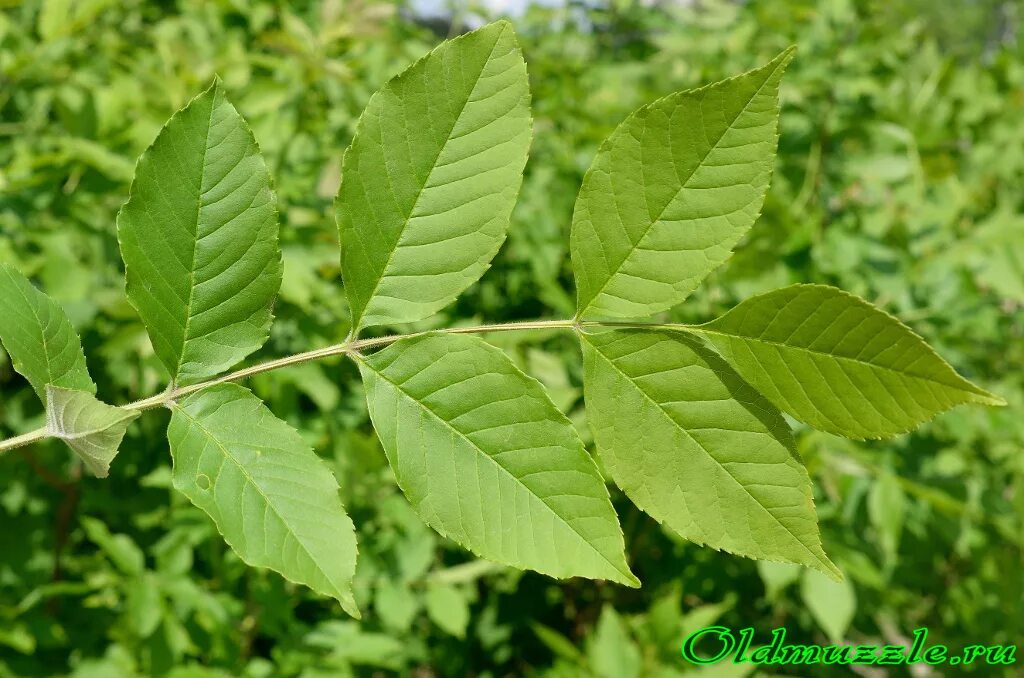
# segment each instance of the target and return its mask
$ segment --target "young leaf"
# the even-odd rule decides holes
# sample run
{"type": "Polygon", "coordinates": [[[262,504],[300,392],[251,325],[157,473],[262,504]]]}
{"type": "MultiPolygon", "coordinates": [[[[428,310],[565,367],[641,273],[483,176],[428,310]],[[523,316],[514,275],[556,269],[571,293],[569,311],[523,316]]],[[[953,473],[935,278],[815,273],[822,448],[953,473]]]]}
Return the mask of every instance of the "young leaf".
{"type": "Polygon", "coordinates": [[[144,320],[155,350],[176,384],[195,382],[223,371],[263,345],[272,320],[271,307],[280,285],[282,271],[275,203],[269,174],[248,126],[227,99],[219,79],[211,87],[174,115],[139,160],[129,199],[118,215],[118,235],[126,270],[128,298],[144,320]]]}
{"type": "Polygon", "coordinates": [[[428,335],[399,341],[373,355],[357,358],[366,388],[371,417],[401,488],[423,520],[436,530],[484,558],[558,577],[581,576],[610,579],[634,586],[640,585],[625,563],[623,537],[604,482],[569,421],[554,407],[540,383],[519,371],[502,351],[477,338],[459,335],[428,335]]]}
{"type": "Polygon", "coordinates": [[[28,380],[44,404],[47,402],[46,385],[51,384],[66,388],[95,393],[96,387],[89,376],[82,347],[73,326],[61,307],[9,264],[0,264],[0,339],[11,358],[14,369],[28,380]]]}
{"type": "Polygon", "coordinates": [[[958,404],[972,402],[994,406],[1005,402],[963,378],[917,335],[898,320],[861,299],[836,288],[819,285],[795,285],[750,298],[717,319],[695,330],[707,336],[736,370],[779,408],[815,428],[856,439],[889,437],[907,431],[958,404]]]}
{"type": "Polygon", "coordinates": [[[195,393],[174,406],[168,433],[173,461],[173,485],[213,519],[228,544],[246,564],[273,569],[292,581],[303,584],[319,593],[336,598],[348,614],[359,616],[350,585],[355,569],[357,547],[353,524],[343,508],[333,474],[293,428],[274,416],[250,391],[233,384],[223,384],[195,393]]]}
{"type": "Polygon", "coordinates": [[[795,451],[792,436],[782,416],[698,339],[684,334],[651,331],[617,330],[581,335],[584,357],[585,401],[599,453],[613,479],[637,506],[691,541],[752,558],[798,563],[835,575],[838,571],[821,549],[809,478],[795,451]]]}
{"type": "Polygon", "coordinates": [[[112,406],[99,401],[89,392],[68,389],[46,384],[47,420],[48,434],[64,440],[83,461],[88,469],[97,477],[104,478],[108,476],[110,463],[116,455],[128,425],[138,416],[139,412],[112,406]]]}
{"type": "Polygon", "coordinates": [[[423,319],[445,306],[483,274],[504,240],[532,135],[526,66],[511,26],[503,20],[444,43],[390,82],[371,98],[344,159],[336,210],[341,239],[343,279],[352,310],[354,330],[378,324],[410,322],[423,319]]]}
{"type": "Polygon", "coordinates": [[[669,95],[632,113],[602,145],[583,181],[574,212],[571,234],[571,256],[578,289],[578,318],[645,317],[668,309],[684,300],[712,270],[722,264],[759,215],[770,178],[777,140],[778,88],[782,74],[793,53],[792,47],[758,70],[702,88],[669,95]]]}

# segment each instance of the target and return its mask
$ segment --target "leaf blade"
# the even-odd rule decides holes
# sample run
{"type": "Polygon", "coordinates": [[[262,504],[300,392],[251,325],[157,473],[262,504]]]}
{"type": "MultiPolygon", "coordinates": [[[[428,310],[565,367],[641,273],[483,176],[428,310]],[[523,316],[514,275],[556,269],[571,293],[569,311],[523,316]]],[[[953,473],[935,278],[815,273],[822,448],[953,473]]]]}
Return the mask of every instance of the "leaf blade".
{"type": "Polygon", "coordinates": [[[144,321],[155,350],[175,384],[192,383],[221,372],[264,345],[272,319],[271,308],[282,277],[276,208],[268,171],[249,128],[229,101],[219,79],[171,118],[139,160],[129,198],[117,216],[118,236],[126,271],[128,298],[144,321]]]}
{"type": "Polygon", "coordinates": [[[139,416],[139,412],[112,406],[98,400],[90,392],[67,389],[48,384],[46,388],[47,420],[47,431],[49,435],[62,439],[82,460],[95,477],[104,478],[109,475],[109,466],[116,455],[128,425],[139,416]]]}
{"type": "Polygon", "coordinates": [[[89,375],[83,350],[78,335],[64,311],[54,300],[38,289],[10,264],[0,264],[0,339],[11,358],[14,368],[28,380],[45,406],[47,402],[46,385],[51,384],[64,388],[95,393],[96,387],[89,375]]]}
{"type": "Polygon", "coordinates": [[[359,359],[372,420],[404,493],[427,524],[480,556],[498,562],[532,569],[555,577],[586,576],[639,585],[624,560],[622,535],[603,480],[568,420],[551,403],[540,384],[518,370],[503,352],[474,337],[428,335],[400,341],[377,353],[359,359]]]}
{"type": "Polygon", "coordinates": [[[571,237],[572,265],[578,288],[578,318],[643,318],[668,309],[684,300],[701,281],[731,255],[731,250],[753,224],[759,214],[769,182],[777,140],[778,88],[783,71],[794,53],[791,47],[761,68],[703,88],[675,93],[639,109],[624,121],[602,145],[584,179],[574,210],[571,237]]]}
{"type": "Polygon", "coordinates": [[[849,293],[824,285],[795,285],[750,298],[713,321],[693,329],[707,337],[738,372],[779,408],[815,428],[856,439],[890,437],[907,431],[960,403],[1003,405],[1003,400],[963,378],[915,333],[892,316],[849,293]]]}
{"type": "Polygon", "coordinates": [[[212,518],[228,544],[246,564],[274,570],[290,580],[337,599],[345,611],[358,619],[359,613],[351,591],[357,548],[354,528],[338,497],[338,485],[331,471],[290,426],[274,416],[258,398],[235,384],[221,384],[191,395],[173,407],[168,434],[173,460],[172,478],[175,487],[212,518]],[[262,514],[262,524],[251,522],[262,514]]]}
{"type": "Polygon", "coordinates": [[[342,273],[352,312],[354,331],[373,325],[411,322],[422,319],[443,308],[484,273],[503,241],[522,177],[532,130],[526,66],[509,23],[497,22],[444,43],[390,82],[371,98],[344,159],[336,210],[342,247],[342,273]]]}
{"type": "Polygon", "coordinates": [[[780,414],[699,340],[684,334],[653,331],[616,330],[583,334],[585,400],[598,451],[614,481],[637,506],[685,538],[747,557],[796,563],[837,575],[837,570],[821,549],[809,478],[796,453],[791,434],[780,414]]]}

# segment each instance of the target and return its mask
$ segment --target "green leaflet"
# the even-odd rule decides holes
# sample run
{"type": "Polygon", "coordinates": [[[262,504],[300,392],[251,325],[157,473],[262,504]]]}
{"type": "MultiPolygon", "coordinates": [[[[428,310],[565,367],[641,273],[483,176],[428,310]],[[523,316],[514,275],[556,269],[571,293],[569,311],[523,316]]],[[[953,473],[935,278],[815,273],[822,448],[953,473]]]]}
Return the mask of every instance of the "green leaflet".
{"type": "Polygon", "coordinates": [[[62,388],[46,384],[47,420],[48,433],[66,442],[96,477],[107,478],[110,463],[116,455],[129,423],[139,416],[139,412],[112,406],[101,402],[88,392],[62,388]]]}
{"type": "Polygon", "coordinates": [[[336,212],[342,241],[342,273],[352,312],[354,331],[373,325],[418,321],[440,310],[482,275],[503,241],[521,181],[531,136],[527,70],[510,24],[501,21],[446,42],[391,81],[371,98],[344,159],[336,212]]]}
{"type": "Polygon", "coordinates": [[[624,560],[623,537],[604,482],[569,421],[554,407],[540,383],[519,371],[504,353],[476,337],[428,335],[400,341],[370,356],[358,357],[371,417],[401,488],[423,520],[436,530],[484,558],[558,577],[580,576],[609,579],[638,587],[639,583],[624,560]]]}
{"type": "Polygon", "coordinates": [[[176,384],[192,383],[221,372],[263,345],[272,320],[271,307],[281,282],[281,255],[277,240],[278,224],[270,177],[254,139],[243,119],[227,100],[219,79],[212,86],[173,116],[138,162],[129,200],[118,215],[118,236],[126,269],[128,298],[144,320],[155,350],[176,384]]]}
{"type": "Polygon", "coordinates": [[[683,301],[713,269],[721,265],[758,217],[769,182],[777,142],[778,88],[782,73],[794,53],[791,47],[762,68],[703,88],[675,93],[637,110],[621,124],[602,145],[584,179],[576,204],[571,231],[571,256],[578,289],[578,318],[641,318],[663,311],[683,301]]]}
{"type": "Polygon", "coordinates": [[[637,506],[691,541],[752,558],[797,563],[835,575],[839,573],[821,549],[809,478],[798,458],[789,428],[779,413],[697,338],[685,334],[653,331],[615,330],[581,335],[584,357],[586,406],[599,453],[614,481],[637,506]]]}
{"type": "Polygon", "coordinates": [[[1005,402],[958,375],[931,347],[898,320],[861,299],[836,288],[818,285],[795,285],[750,298],[712,322],[693,329],[707,336],[736,370],[779,408],[815,428],[856,439],[887,437],[906,432],[939,413],[963,402],[1002,406],[1005,402]]]}
{"type": "Polygon", "coordinates": [[[331,471],[292,428],[276,417],[249,391],[234,384],[221,384],[199,392],[174,405],[168,436],[173,456],[173,485],[213,519],[226,541],[245,563],[270,569],[323,595],[335,597],[349,614],[360,617],[351,589],[357,554],[355,530],[338,496],[339,487],[331,471]]]}
{"type": "Polygon", "coordinates": [[[13,367],[28,380],[44,404],[47,402],[46,385],[51,384],[65,388],[95,393],[96,387],[89,376],[82,347],[74,328],[61,307],[9,264],[0,264],[0,339],[11,358],[13,367]]]}

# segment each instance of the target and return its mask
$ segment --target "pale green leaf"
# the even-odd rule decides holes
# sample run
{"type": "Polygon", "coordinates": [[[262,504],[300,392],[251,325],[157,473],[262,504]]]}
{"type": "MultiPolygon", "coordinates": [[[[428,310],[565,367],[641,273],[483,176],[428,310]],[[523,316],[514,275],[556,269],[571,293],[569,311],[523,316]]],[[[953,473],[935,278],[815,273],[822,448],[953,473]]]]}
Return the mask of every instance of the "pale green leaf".
{"type": "Polygon", "coordinates": [[[779,408],[815,428],[857,439],[887,437],[908,431],[959,403],[1001,405],[1005,402],[961,377],[915,333],[893,317],[857,297],[836,288],[818,285],[795,285],[750,298],[717,319],[694,330],[706,335],[736,370],[779,408]]]}
{"type": "Polygon", "coordinates": [[[758,561],[757,565],[758,573],[765,587],[765,596],[768,601],[776,601],[783,591],[799,579],[802,571],[799,567],[792,564],[767,561],[758,561]]]}
{"type": "Polygon", "coordinates": [[[356,331],[367,326],[418,321],[440,310],[482,275],[503,242],[520,183],[531,137],[528,81],[525,63],[510,24],[500,21],[442,44],[389,83],[371,98],[344,159],[337,211],[342,247],[342,272],[356,331]]]}
{"type": "Polygon", "coordinates": [[[809,609],[815,620],[833,643],[842,643],[856,611],[856,598],[854,589],[848,578],[838,581],[827,578],[814,571],[805,571],[801,583],[801,597],[805,606],[809,609]]]}
{"type": "Polygon", "coordinates": [[[66,388],[95,393],[96,388],[89,375],[79,338],[62,308],[9,264],[0,264],[0,337],[15,369],[28,380],[44,404],[47,402],[46,385],[51,384],[66,388]]]}
{"type": "Polygon", "coordinates": [[[384,577],[379,580],[374,601],[374,607],[383,624],[386,628],[404,633],[409,631],[419,609],[419,600],[412,592],[407,584],[390,577],[384,577]]]}
{"type": "Polygon", "coordinates": [[[306,585],[318,593],[336,598],[348,614],[359,617],[351,588],[357,549],[354,528],[340,501],[338,484],[326,464],[309,448],[296,431],[275,416],[249,391],[234,384],[222,384],[199,392],[174,405],[168,433],[173,461],[173,485],[213,519],[222,535],[239,557],[249,565],[270,568],[292,581],[306,585]]]}
{"type": "Polygon", "coordinates": [[[266,340],[272,319],[271,308],[282,278],[276,209],[269,174],[248,126],[227,99],[219,80],[172,117],[138,162],[129,200],[118,215],[118,235],[126,270],[128,297],[143,319],[156,352],[175,383],[186,384],[220,373],[260,347],[266,340]]]}
{"type": "Polygon", "coordinates": [[[837,574],[837,570],[821,549],[808,474],[798,459],[791,434],[782,416],[697,338],[681,333],[651,331],[617,330],[583,334],[585,404],[601,458],[615,482],[637,506],[688,540],[748,557],[795,563],[837,574]]]}
{"type": "Polygon", "coordinates": [[[702,88],[669,95],[632,113],[603,143],[583,181],[574,212],[571,234],[571,256],[578,289],[578,318],[643,317],[669,309],[685,299],[713,269],[721,265],[758,217],[770,179],[777,140],[778,88],[785,67],[794,52],[791,48],[758,70],[702,88]]]}
{"type": "Polygon", "coordinates": [[[84,515],[79,521],[89,540],[99,547],[121,573],[133,576],[141,575],[145,570],[145,557],[141,549],[128,535],[111,533],[108,527],[100,520],[84,515]]]}
{"type": "Polygon", "coordinates": [[[430,584],[427,589],[425,596],[425,602],[427,613],[431,620],[447,633],[458,638],[465,638],[466,629],[470,619],[469,605],[465,595],[453,586],[442,584],[430,584]]]}
{"type": "Polygon", "coordinates": [[[127,580],[125,585],[124,617],[126,621],[136,636],[140,638],[147,638],[155,632],[164,614],[164,608],[162,602],[161,581],[159,575],[153,572],[145,572],[140,575],[127,580]]]}
{"type": "Polygon", "coordinates": [[[476,337],[436,334],[401,340],[372,355],[357,358],[366,388],[370,415],[401,487],[422,519],[436,530],[484,558],[558,577],[580,576],[609,579],[636,586],[638,582],[625,563],[622,533],[603,480],[569,421],[556,409],[538,382],[519,371],[504,353],[476,337]]]}
{"type": "Polygon", "coordinates": [[[906,505],[906,498],[898,478],[891,473],[886,472],[879,475],[871,487],[867,502],[868,514],[872,524],[878,532],[878,542],[889,564],[894,565],[897,561],[899,553],[899,546],[903,530],[906,505]]]}
{"type": "Polygon", "coordinates": [[[65,389],[48,384],[46,388],[46,400],[47,434],[65,441],[82,460],[91,473],[100,478],[108,477],[110,463],[116,455],[128,425],[138,416],[140,412],[112,406],[98,400],[89,392],[65,389]]]}
{"type": "Polygon", "coordinates": [[[641,674],[642,658],[636,643],[630,636],[622,619],[611,605],[606,604],[603,608],[594,633],[589,642],[587,654],[591,670],[599,678],[639,678],[641,674]]]}

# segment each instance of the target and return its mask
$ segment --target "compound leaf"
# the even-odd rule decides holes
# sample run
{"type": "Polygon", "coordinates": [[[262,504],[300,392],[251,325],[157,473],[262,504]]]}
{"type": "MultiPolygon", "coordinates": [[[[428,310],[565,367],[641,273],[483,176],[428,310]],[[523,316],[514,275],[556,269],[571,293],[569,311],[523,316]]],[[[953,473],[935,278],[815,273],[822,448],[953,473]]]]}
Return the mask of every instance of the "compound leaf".
{"type": "Polygon", "coordinates": [[[11,358],[14,369],[28,380],[44,404],[47,402],[46,385],[51,384],[65,388],[95,393],[96,387],[89,375],[83,350],[77,333],[62,308],[51,298],[39,290],[10,264],[0,264],[0,339],[11,358]]]}
{"type": "Polygon", "coordinates": [[[128,425],[138,416],[139,412],[112,406],[98,400],[90,392],[68,389],[46,384],[46,403],[47,431],[49,435],[62,439],[82,460],[91,473],[100,478],[108,477],[110,463],[116,455],[128,425]]]}
{"type": "Polygon", "coordinates": [[[783,411],[816,428],[855,439],[888,437],[907,431],[958,404],[972,402],[994,406],[1005,402],[963,378],[917,335],[897,319],[857,297],[836,288],[819,285],[795,285],[750,298],[717,319],[696,329],[710,340],[743,377],[783,411]]]}
{"type": "Polygon", "coordinates": [[[696,337],[676,332],[617,330],[582,335],[585,399],[599,454],[615,482],[637,506],[690,541],[753,558],[796,563],[837,575],[838,571],[821,549],[808,474],[798,459],[791,433],[780,413],[696,337]]]}
{"type": "Polygon", "coordinates": [[[389,83],[371,98],[345,157],[337,203],[337,215],[342,246],[342,272],[356,330],[373,325],[420,321],[445,306],[483,274],[503,241],[519,187],[531,137],[528,81],[525,63],[510,24],[499,21],[442,44],[389,83]]]}
{"type": "Polygon", "coordinates": [[[793,53],[792,47],[758,70],[702,88],[669,95],[632,113],[602,145],[585,177],[575,206],[571,234],[571,256],[578,289],[578,318],[645,317],[668,309],[685,299],[709,273],[729,257],[734,246],[756,221],[767,190],[777,141],[778,87],[783,72],[793,53]]]}
{"type": "Polygon", "coordinates": [[[338,484],[326,464],[308,447],[296,431],[275,416],[249,391],[234,384],[223,384],[198,392],[175,404],[168,432],[173,460],[173,485],[212,518],[228,544],[249,565],[272,569],[292,581],[306,585],[318,593],[335,597],[349,614],[359,617],[351,588],[357,550],[354,528],[340,501],[338,484]]]}
{"type": "Polygon", "coordinates": [[[126,269],[128,298],[144,320],[156,353],[167,368],[174,383],[185,384],[220,373],[264,344],[272,321],[271,306],[280,286],[282,270],[275,203],[269,174],[248,126],[227,99],[219,79],[212,86],[173,116],[138,163],[129,199],[118,215],[118,235],[126,269]]]}
{"type": "Polygon", "coordinates": [[[428,335],[399,341],[372,355],[358,358],[367,393],[370,415],[401,487],[422,519],[436,530],[484,558],[558,577],[580,576],[609,579],[635,586],[640,585],[625,563],[622,534],[604,482],[570,422],[554,406],[539,383],[518,370],[504,353],[475,337],[428,335]]]}

